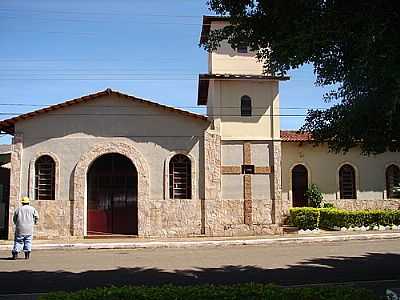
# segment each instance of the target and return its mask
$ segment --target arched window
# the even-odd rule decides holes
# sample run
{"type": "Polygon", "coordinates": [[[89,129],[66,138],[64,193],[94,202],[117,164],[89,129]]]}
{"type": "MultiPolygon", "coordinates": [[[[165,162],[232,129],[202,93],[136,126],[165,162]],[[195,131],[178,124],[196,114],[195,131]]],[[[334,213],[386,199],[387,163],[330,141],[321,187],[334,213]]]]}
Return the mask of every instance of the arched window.
{"type": "Polygon", "coordinates": [[[400,168],[392,163],[386,170],[386,184],[387,198],[400,198],[400,168]]]}
{"type": "Polygon", "coordinates": [[[169,165],[169,190],[171,199],[191,199],[191,163],[190,159],[186,156],[182,154],[177,154],[171,158],[169,165]]]}
{"type": "Polygon", "coordinates": [[[341,199],[356,199],[356,187],[355,176],[355,172],[354,168],[350,165],[349,164],[345,164],[340,168],[339,173],[340,196],[341,199]]]}
{"type": "Polygon", "coordinates": [[[245,95],[241,97],[241,116],[251,116],[252,114],[252,106],[251,99],[249,96],[245,95]]]}
{"type": "Polygon", "coordinates": [[[40,200],[51,200],[55,199],[55,163],[52,157],[48,155],[43,155],[38,158],[35,163],[35,199],[40,200]]]}

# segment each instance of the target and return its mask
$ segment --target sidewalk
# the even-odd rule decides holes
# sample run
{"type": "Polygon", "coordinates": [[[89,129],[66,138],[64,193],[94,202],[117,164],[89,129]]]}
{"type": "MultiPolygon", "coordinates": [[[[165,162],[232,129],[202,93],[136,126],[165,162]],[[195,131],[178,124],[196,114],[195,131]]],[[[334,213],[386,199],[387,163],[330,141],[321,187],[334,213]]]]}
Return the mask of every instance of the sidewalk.
{"type": "MultiPolygon", "coordinates": [[[[167,248],[189,248],[212,247],[218,247],[244,245],[268,245],[291,244],[300,244],[343,241],[354,240],[375,240],[400,239],[400,230],[395,231],[355,232],[320,231],[320,233],[308,234],[301,234],[293,233],[281,235],[257,236],[235,237],[204,237],[182,238],[127,238],[89,239],[63,240],[34,240],[34,246],[35,250],[55,250],[78,249],[144,249],[167,248]]],[[[0,251],[7,251],[11,249],[12,245],[12,241],[0,241],[0,251]]]]}

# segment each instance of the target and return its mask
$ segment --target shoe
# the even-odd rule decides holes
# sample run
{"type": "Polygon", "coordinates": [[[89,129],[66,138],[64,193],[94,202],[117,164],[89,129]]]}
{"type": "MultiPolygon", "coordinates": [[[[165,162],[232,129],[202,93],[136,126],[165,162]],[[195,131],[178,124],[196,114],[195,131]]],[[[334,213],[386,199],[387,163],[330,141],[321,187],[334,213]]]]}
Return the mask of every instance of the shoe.
{"type": "Polygon", "coordinates": [[[18,253],[16,252],[12,252],[12,259],[15,260],[18,258],[18,253]]]}
{"type": "Polygon", "coordinates": [[[29,259],[30,257],[30,252],[25,252],[25,259],[29,259]]]}

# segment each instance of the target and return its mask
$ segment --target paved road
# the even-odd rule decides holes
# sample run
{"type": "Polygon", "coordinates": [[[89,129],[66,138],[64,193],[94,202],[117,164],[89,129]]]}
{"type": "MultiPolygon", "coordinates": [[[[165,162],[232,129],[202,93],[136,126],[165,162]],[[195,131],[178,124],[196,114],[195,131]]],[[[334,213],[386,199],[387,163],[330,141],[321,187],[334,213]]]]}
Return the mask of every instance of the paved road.
{"type": "Polygon", "coordinates": [[[19,293],[34,293],[58,290],[74,290],[83,288],[109,285],[174,283],[181,284],[250,282],[270,282],[282,285],[297,285],[357,281],[357,285],[369,287],[381,293],[385,287],[400,287],[400,240],[388,240],[384,241],[354,241],[331,243],[277,246],[241,246],[218,248],[188,249],[97,250],[41,251],[33,252],[31,261],[21,259],[16,261],[7,260],[8,253],[0,251],[0,294],[19,293]]]}

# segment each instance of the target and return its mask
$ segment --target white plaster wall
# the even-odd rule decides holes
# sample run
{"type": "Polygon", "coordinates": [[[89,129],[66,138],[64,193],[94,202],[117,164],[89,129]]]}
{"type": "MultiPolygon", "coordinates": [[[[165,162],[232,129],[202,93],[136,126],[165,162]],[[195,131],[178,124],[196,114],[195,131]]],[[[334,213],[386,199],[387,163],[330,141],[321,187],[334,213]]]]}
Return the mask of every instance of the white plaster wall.
{"type": "Polygon", "coordinates": [[[209,92],[212,98],[208,105],[210,107],[208,111],[212,113],[209,117],[215,121],[217,133],[219,132],[222,140],[261,140],[280,139],[280,130],[279,117],[273,115],[279,115],[279,82],[273,80],[269,81],[261,80],[217,80],[215,79],[210,87],[213,90],[209,92]],[[240,108],[241,106],[241,97],[246,94],[252,98],[252,116],[248,117],[242,117],[240,108]]]}
{"type": "MultiPolygon", "coordinates": [[[[209,73],[218,74],[242,74],[263,75],[263,63],[258,61],[255,52],[239,53],[229,45],[228,41],[223,41],[218,49],[214,51],[209,54],[209,73]]],[[[211,30],[221,29],[221,28],[225,27],[227,23],[223,21],[213,21],[211,25],[211,30]]]]}
{"type": "MultiPolygon", "coordinates": [[[[222,190],[222,199],[230,200],[231,199],[240,200],[244,199],[243,184],[243,174],[238,175],[234,174],[224,174],[222,177],[222,182],[221,186],[222,190]]],[[[221,160],[223,166],[240,166],[244,164],[243,159],[243,141],[224,141],[221,146],[221,160]]],[[[271,174],[256,174],[252,175],[252,198],[255,200],[271,200],[271,180],[273,173],[271,174]]],[[[270,142],[252,141],[251,144],[251,164],[260,167],[271,166],[270,142]]]]}
{"type": "MultiPolygon", "coordinates": [[[[164,175],[165,161],[176,151],[189,153],[195,160],[196,173],[196,181],[200,189],[204,189],[203,161],[202,147],[204,131],[208,126],[208,122],[194,119],[170,112],[144,104],[133,102],[117,96],[104,96],[88,103],[83,103],[20,122],[16,124],[16,132],[23,134],[24,142],[23,146],[21,192],[23,195],[28,193],[29,178],[29,161],[39,152],[50,152],[56,155],[60,161],[60,200],[72,199],[72,176],[74,168],[82,155],[97,144],[109,141],[125,141],[133,144],[143,155],[147,161],[150,171],[150,196],[152,200],[163,199],[164,195],[164,175]]],[[[194,198],[199,199],[199,189],[196,188],[194,198]]]]}
{"type": "Polygon", "coordinates": [[[308,143],[301,146],[297,143],[282,142],[282,176],[283,200],[288,202],[291,206],[291,170],[294,165],[301,163],[305,165],[309,171],[309,184],[316,183],[324,194],[324,200],[329,202],[340,198],[339,189],[338,169],[345,163],[349,163],[355,167],[356,173],[357,199],[362,200],[373,200],[384,199],[386,194],[385,189],[385,175],[386,167],[393,162],[400,166],[400,157],[399,153],[393,153],[389,152],[375,156],[362,156],[359,149],[352,149],[346,155],[329,153],[327,146],[314,147],[308,143]]]}
{"type": "Polygon", "coordinates": [[[251,159],[252,163],[256,166],[271,166],[270,154],[270,150],[271,146],[269,142],[263,142],[265,143],[257,142],[259,143],[253,142],[251,145],[251,159]]]}

